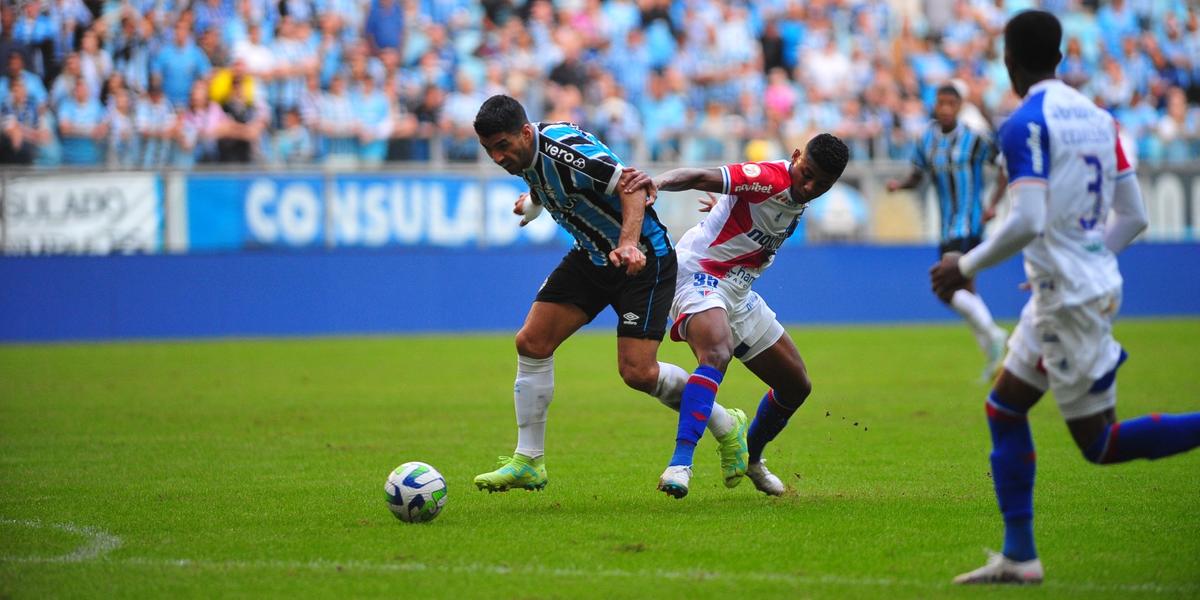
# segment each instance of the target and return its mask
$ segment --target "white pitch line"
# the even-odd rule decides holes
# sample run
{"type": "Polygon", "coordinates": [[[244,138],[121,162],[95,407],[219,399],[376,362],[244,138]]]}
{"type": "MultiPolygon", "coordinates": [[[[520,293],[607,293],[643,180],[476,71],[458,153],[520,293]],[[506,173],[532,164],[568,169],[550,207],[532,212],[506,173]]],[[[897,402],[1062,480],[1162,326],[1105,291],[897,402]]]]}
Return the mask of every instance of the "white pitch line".
{"type": "MultiPolygon", "coordinates": [[[[114,558],[105,556],[122,545],[121,538],[99,529],[67,523],[48,524],[35,520],[18,521],[0,518],[0,525],[14,525],[38,529],[55,529],[88,538],[88,542],[67,554],[54,557],[36,557],[0,556],[0,562],[31,564],[90,563],[139,567],[166,568],[197,568],[223,570],[293,570],[384,573],[429,572],[500,575],[516,574],[574,578],[637,578],[694,581],[717,580],[746,581],[802,585],[833,585],[882,588],[905,587],[931,590],[951,588],[950,582],[828,575],[816,576],[768,572],[717,572],[701,570],[664,570],[590,569],[532,566],[513,567],[495,564],[467,563],[456,565],[433,565],[414,562],[392,563],[377,563],[364,561],[208,560],[131,557],[114,558]]],[[[1133,592],[1163,594],[1200,593],[1200,583],[1179,585],[1152,583],[1109,584],[1058,582],[1053,580],[1042,583],[1042,587],[1078,592],[1133,592]]]]}
{"type": "MultiPolygon", "coordinates": [[[[87,538],[88,542],[69,553],[55,557],[38,558],[42,562],[81,562],[95,560],[122,546],[122,539],[99,529],[67,523],[43,523],[38,520],[20,520],[0,519],[0,525],[15,525],[35,529],[54,529],[87,538]]],[[[22,562],[34,562],[27,559],[12,559],[5,557],[0,560],[12,560],[22,562]]]]}
{"type": "MultiPolygon", "coordinates": [[[[262,570],[330,572],[398,573],[423,572],[476,575],[507,575],[514,574],[573,578],[602,578],[701,581],[729,580],[789,584],[795,586],[825,585],[880,588],[906,587],[927,590],[945,590],[954,587],[948,582],[863,577],[859,578],[835,575],[813,576],[766,572],[743,572],[727,573],[698,570],[653,570],[593,569],[542,567],[520,567],[475,563],[452,565],[435,565],[411,562],[399,563],[375,563],[363,561],[337,561],[321,560],[307,561],[261,560],[254,561],[175,559],[141,557],[113,558],[93,559],[94,564],[123,565],[133,567],[233,570],[262,570]]],[[[1200,592],[1200,585],[1145,583],[1109,584],[1058,582],[1052,580],[1042,583],[1043,588],[1076,592],[1179,594],[1200,592]]],[[[36,563],[60,563],[66,561],[56,558],[0,556],[0,562],[36,563]]]]}

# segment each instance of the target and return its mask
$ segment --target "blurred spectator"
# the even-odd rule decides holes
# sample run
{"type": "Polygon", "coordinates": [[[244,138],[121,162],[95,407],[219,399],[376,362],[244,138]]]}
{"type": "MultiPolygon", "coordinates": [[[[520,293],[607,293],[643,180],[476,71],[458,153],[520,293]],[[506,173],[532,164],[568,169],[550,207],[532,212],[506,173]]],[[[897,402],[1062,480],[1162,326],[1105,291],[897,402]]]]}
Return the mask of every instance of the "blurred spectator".
{"type": "Polygon", "coordinates": [[[266,127],[271,118],[270,110],[263,100],[254,80],[246,70],[245,63],[239,60],[215,73],[210,88],[210,94],[213,101],[220,105],[226,117],[217,134],[217,161],[225,163],[249,163],[259,150],[266,127]]]}
{"type": "Polygon", "coordinates": [[[25,69],[25,63],[24,56],[19,52],[13,52],[9,57],[4,77],[0,77],[0,102],[5,101],[9,94],[9,90],[14,80],[19,80],[23,83],[30,101],[35,105],[40,107],[47,102],[48,95],[41,78],[25,69]]]}
{"type": "Polygon", "coordinates": [[[1200,111],[1187,105],[1185,93],[1181,88],[1173,87],[1167,93],[1166,112],[1158,122],[1157,133],[1163,144],[1163,157],[1165,161],[1178,163],[1194,159],[1200,154],[1200,111]]]}
{"type": "Polygon", "coordinates": [[[665,73],[652,75],[649,82],[649,93],[640,108],[640,112],[643,116],[643,139],[648,147],[650,159],[656,161],[678,159],[680,149],[680,136],[687,126],[688,112],[682,96],[672,89],[668,76],[669,71],[665,73]]]}
{"type": "MultiPolygon", "coordinates": [[[[384,161],[387,154],[387,142],[394,128],[392,109],[393,104],[371,75],[363,73],[358,81],[358,85],[351,96],[358,116],[359,158],[366,164],[375,165],[384,161]]],[[[477,111],[479,104],[475,104],[472,109],[477,111]]]]}
{"type": "Polygon", "coordinates": [[[62,101],[72,96],[76,81],[83,79],[79,54],[72,52],[66,56],[63,69],[55,79],[49,93],[49,105],[56,111],[61,105],[62,101]]]}
{"type": "Polygon", "coordinates": [[[315,156],[315,144],[312,136],[301,120],[299,111],[295,108],[284,113],[283,126],[273,139],[274,149],[273,156],[276,161],[286,164],[302,164],[310,162],[315,156]]]}
{"type": "Polygon", "coordinates": [[[162,85],[157,77],[152,77],[147,94],[135,107],[135,126],[139,137],[142,154],[140,163],[143,168],[155,168],[165,166],[171,162],[176,138],[179,131],[176,118],[170,102],[167,98],[162,85]]]}
{"type": "Polygon", "coordinates": [[[1078,89],[1084,87],[1090,80],[1095,67],[1083,55],[1082,46],[1078,37],[1072,37],[1067,40],[1066,52],[1063,59],[1058,68],[1058,76],[1069,85],[1078,89]]]}
{"type": "Polygon", "coordinates": [[[22,81],[18,80],[12,85],[8,100],[0,104],[0,163],[31,165],[38,152],[39,146],[46,143],[49,131],[41,125],[39,110],[29,97],[27,89],[22,81]]]}
{"type": "Polygon", "coordinates": [[[151,73],[160,77],[162,90],[166,97],[172,104],[181,105],[186,103],[193,81],[207,76],[211,69],[211,65],[208,59],[194,42],[186,22],[175,23],[172,43],[160,49],[151,66],[151,73]]]}
{"type": "Polygon", "coordinates": [[[323,96],[319,105],[319,132],[323,137],[323,148],[324,158],[327,163],[352,164],[356,162],[358,153],[358,133],[359,127],[354,105],[347,88],[346,79],[340,75],[334,77],[328,92],[323,96]]]}
{"type": "Polygon", "coordinates": [[[81,39],[80,50],[78,54],[80,64],[79,66],[82,76],[94,93],[98,93],[102,83],[113,71],[113,64],[110,55],[100,47],[100,42],[99,38],[94,30],[89,30],[84,32],[81,39]]]}
{"type": "Polygon", "coordinates": [[[475,116],[486,97],[476,92],[474,79],[462,71],[457,78],[457,89],[448,95],[441,115],[442,123],[441,128],[446,137],[446,154],[448,159],[460,161],[474,161],[478,159],[480,146],[473,125],[475,116]]]}
{"type": "Polygon", "coordinates": [[[217,139],[228,118],[219,104],[210,98],[209,87],[206,81],[196,81],[190,92],[188,103],[179,116],[180,126],[178,141],[178,151],[173,162],[176,166],[187,167],[197,163],[209,163],[218,161],[217,139]]]}
{"type": "Polygon", "coordinates": [[[401,50],[403,46],[405,27],[405,19],[404,10],[399,0],[372,0],[370,11],[366,20],[364,36],[374,51],[387,48],[401,50]]]}
{"type": "MultiPolygon", "coordinates": [[[[45,76],[54,70],[55,47],[58,39],[59,33],[39,0],[26,0],[22,6],[13,27],[12,34],[13,39],[19,46],[31,61],[24,67],[39,76],[45,76]]],[[[31,98],[36,98],[34,90],[31,86],[28,90],[31,98]]]]}
{"type": "Polygon", "coordinates": [[[128,168],[138,166],[136,162],[138,155],[138,140],[130,93],[124,89],[118,89],[110,94],[105,116],[105,120],[108,125],[108,133],[106,145],[106,163],[110,166],[124,167],[128,168]]]}
{"type": "Polygon", "coordinates": [[[64,100],[58,112],[58,123],[62,147],[62,159],[64,165],[94,166],[102,164],[104,148],[108,130],[103,107],[93,95],[90,87],[83,78],[76,80],[72,96],[64,100]]]}

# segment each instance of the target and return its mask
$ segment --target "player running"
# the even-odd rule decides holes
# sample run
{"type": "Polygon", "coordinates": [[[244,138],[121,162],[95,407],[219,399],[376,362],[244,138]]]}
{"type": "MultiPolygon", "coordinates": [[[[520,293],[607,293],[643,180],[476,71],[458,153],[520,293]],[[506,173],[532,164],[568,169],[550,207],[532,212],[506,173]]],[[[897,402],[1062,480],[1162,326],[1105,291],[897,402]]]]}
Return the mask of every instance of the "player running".
{"type": "MultiPolygon", "coordinates": [[[[505,491],[513,487],[540,491],[548,482],[543,454],[547,412],[554,391],[553,354],[560,344],[609,305],[618,314],[617,349],[619,374],[629,387],[653,395],[665,404],[677,406],[688,375],[681,367],[656,361],[657,350],[665,333],[668,311],[675,284],[676,256],[667,232],[645,200],[656,193],[650,178],[638,170],[625,170],[620,160],[596,137],[568,123],[530,123],[521,104],[510,96],[496,95],[484,102],[473,124],[481,144],[493,161],[528,184],[531,197],[575,238],[575,244],[543,284],[515,340],[519,359],[514,394],[519,439],[513,457],[502,457],[499,469],[478,475],[473,482],[480,490],[505,491]]],[[[721,442],[723,464],[745,463],[745,415],[738,424],[735,413],[712,419],[710,428],[721,442]]],[[[523,198],[519,199],[513,212],[523,214],[523,198]]]]}
{"type": "MultiPolygon", "coordinates": [[[[938,256],[951,252],[965,253],[981,243],[984,225],[995,215],[995,207],[1002,197],[1006,182],[1003,170],[999,171],[994,189],[985,209],[982,202],[985,165],[996,164],[998,152],[989,134],[974,131],[958,118],[964,101],[961,92],[954,84],[949,83],[937,88],[933,118],[912,155],[913,169],[904,181],[893,180],[886,183],[889,191],[914,188],[928,175],[937,192],[941,217],[941,240],[938,256]]],[[[947,304],[967,322],[987,360],[980,379],[990,383],[995,376],[1003,358],[1007,332],[996,324],[987,305],[976,291],[972,279],[963,289],[956,291],[947,304]]]]}
{"type": "Polygon", "coordinates": [[[1089,463],[1110,464],[1141,458],[1156,459],[1190,450],[1200,444],[1200,413],[1146,416],[1118,422],[1115,414],[1117,370],[1127,355],[1111,334],[1121,299],[1122,283],[1116,257],[1148,224],[1135,172],[1124,155],[1113,118],[1078,92],[1055,78],[1062,32],[1060,23],[1050,12],[1026,11],[1011,19],[1005,29],[1005,61],[1014,90],[1025,101],[1000,130],[1000,144],[1010,176],[1011,214],[991,238],[963,256],[947,255],[930,271],[934,290],[943,300],[965,286],[970,277],[1023,249],[1025,270],[1033,292],[1010,341],[1004,369],[985,403],[993,448],[991,455],[992,479],[1005,525],[1003,552],[992,556],[983,567],[956,577],[954,583],[1041,583],[1045,574],[1035,548],[1032,525],[1035,454],[1026,414],[1049,388],[1078,446],[1089,463]]]}
{"type": "MultiPolygon", "coordinates": [[[[803,152],[797,148],[789,161],[755,162],[712,168],[683,168],[670,170],[654,178],[656,188],[667,191],[696,190],[725,194],[711,208],[710,215],[683,235],[678,244],[679,272],[671,311],[674,322],[671,339],[687,341],[699,363],[683,391],[675,451],[657,487],[677,499],[688,494],[694,451],[711,413],[720,413],[714,401],[730,360],[736,357],[769,388],[760,403],[748,435],[747,474],[759,490],[774,496],[784,493],[784,484],[767,470],[761,457],[765,445],[775,438],[810,393],[812,385],[799,351],[772,311],[750,286],[772,262],[776,251],[794,231],[808,203],[828,191],[842,173],[848,160],[848,148],[840,139],[825,133],[810,139],[803,152]]],[[[740,481],[740,473],[731,478],[726,472],[725,484],[731,488],[740,481]]]]}

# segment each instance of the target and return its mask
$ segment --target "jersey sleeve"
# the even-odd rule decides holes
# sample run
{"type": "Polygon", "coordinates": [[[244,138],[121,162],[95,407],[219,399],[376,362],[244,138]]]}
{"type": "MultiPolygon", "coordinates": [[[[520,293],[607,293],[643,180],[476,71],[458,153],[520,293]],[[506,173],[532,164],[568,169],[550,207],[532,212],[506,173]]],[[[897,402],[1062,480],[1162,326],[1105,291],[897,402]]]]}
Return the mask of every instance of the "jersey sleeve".
{"type": "Polygon", "coordinates": [[[754,203],[759,203],[789,188],[791,184],[791,178],[786,163],[776,162],[749,162],[728,165],[721,167],[723,182],[722,193],[754,203]]]}
{"type": "Polygon", "coordinates": [[[1033,116],[1027,111],[1020,111],[1009,119],[1002,128],[999,141],[1010,183],[1016,183],[1021,180],[1045,182],[1049,179],[1050,161],[1050,150],[1049,133],[1044,119],[1039,115],[1033,116]]]}
{"type": "Polygon", "coordinates": [[[565,166],[587,177],[590,181],[593,189],[607,195],[614,194],[621,175],[623,166],[617,157],[605,147],[592,138],[586,136],[576,130],[577,135],[571,135],[561,139],[555,139],[548,135],[539,135],[539,151],[555,162],[565,166]]]}
{"type": "Polygon", "coordinates": [[[929,138],[931,135],[931,131],[927,129],[918,142],[913,147],[910,157],[911,162],[914,168],[920,171],[926,171],[929,167],[929,162],[925,155],[925,150],[929,145],[929,138]]]}
{"type": "Polygon", "coordinates": [[[1133,174],[1135,170],[1132,164],[1128,159],[1125,153],[1120,137],[1119,126],[1115,138],[1115,153],[1117,169],[1117,179],[1121,179],[1129,175],[1133,174]]]}

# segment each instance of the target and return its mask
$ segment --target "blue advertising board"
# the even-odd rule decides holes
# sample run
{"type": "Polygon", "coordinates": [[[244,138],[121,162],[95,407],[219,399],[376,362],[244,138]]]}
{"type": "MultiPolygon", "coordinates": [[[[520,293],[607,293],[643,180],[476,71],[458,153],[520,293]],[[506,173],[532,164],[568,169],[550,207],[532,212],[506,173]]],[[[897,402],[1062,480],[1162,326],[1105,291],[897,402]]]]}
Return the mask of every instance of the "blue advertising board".
{"type": "Polygon", "coordinates": [[[188,230],[190,251],[230,251],[254,248],[366,247],[405,246],[444,248],[497,247],[537,245],[564,246],[571,241],[547,215],[522,228],[511,210],[517,197],[524,189],[519,180],[448,175],[434,176],[387,174],[297,175],[260,174],[241,176],[192,174],[187,177],[188,230]]]}

